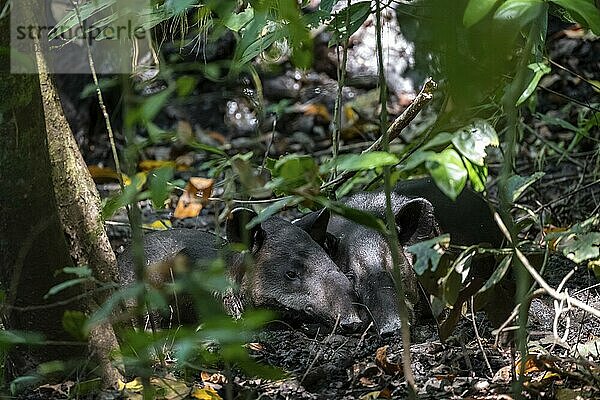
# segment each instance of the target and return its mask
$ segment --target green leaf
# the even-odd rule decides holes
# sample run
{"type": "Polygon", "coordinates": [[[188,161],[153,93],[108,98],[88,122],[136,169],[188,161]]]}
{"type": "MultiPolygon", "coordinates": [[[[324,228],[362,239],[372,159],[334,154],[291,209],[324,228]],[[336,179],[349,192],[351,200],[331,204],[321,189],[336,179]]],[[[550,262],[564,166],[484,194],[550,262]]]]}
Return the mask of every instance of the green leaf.
{"type": "Polygon", "coordinates": [[[429,157],[426,162],[426,166],[435,183],[443,193],[447,195],[450,199],[455,200],[463,189],[466,183],[468,173],[462,162],[460,155],[454,149],[447,149],[440,153],[435,153],[429,157]]]}
{"type": "Polygon", "coordinates": [[[371,11],[370,7],[371,3],[367,1],[355,3],[339,11],[334,17],[330,23],[328,29],[333,32],[333,36],[329,42],[329,46],[331,46],[345,42],[352,34],[356,32],[368,17],[371,11]]]}
{"type": "Polygon", "coordinates": [[[508,0],[499,6],[494,15],[495,19],[500,20],[517,22],[522,27],[526,25],[534,19],[538,17],[547,5],[541,0],[508,0]]]}
{"type": "Polygon", "coordinates": [[[79,311],[72,311],[68,310],[64,312],[62,319],[62,325],[64,330],[68,333],[75,339],[82,342],[87,341],[88,335],[84,328],[87,320],[86,316],[83,312],[79,311]]]}
{"type": "Polygon", "coordinates": [[[320,179],[318,167],[313,157],[306,155],[296,155],[292,154],[281,157],[275,164],[271,174],[278,180],[272,183],[278,188],[285,191],[289,191],[307,185],[314,187],[320,186],[320,179]]]}
{"type": "Polygon", "coordinates": [[[82,283],[90,281],[89,280],[89,278],[77,278],[75,279],[69,280],[56,285],[49,289],[48,293],[44,296],[45,299],[71,287],[78,285],[82,283]]]}
{"type": "Polygon", "coordinates": [[[352,171],[369,170],[385,166],[394,165],[399,162],[398,158],[393,154],[381,151],[380,151],[361,154],[347,154],[338,156],[337,159],[329,161],[320,167],[320,173],[324,174],[328,173],[335,168],[339,171],[352,171]]]}
{"type": "Polygon", "coordinates": [[[496,268],[490,278],[486,282],[483,287],[479,289],[478,293],[482,293],[493,287],[501,281],[506,274],[511,264],[512,259],[512,255],[510,254],[504,257],[500,263],[496,268]]]}
{"type": "Polygon", "coordinates": [[[87,266],[79,266],[77,267],[66,267],[62,269],[63,272],[67,274],[73,274],[81,278],[91,277],[92,275],[92,270],[87,266]]]}
{"type": "Polygon", "coordinates": [[[480,166],[484,166],[484,159],[486,155],[485,149],[489,146],[499,146],[499,140],[495,130],[487,121],[479,119],[472,122],[472,123],[457,131],[453,137],[452,142],[456,149],[465,157],[475,164],[480,166]]]}
{"type": "Polygon", "coordinates": [[[568,230],[564,232],[557,232],[546,235],[546,241],[556,240],[556,246],[567,257],[576,263],[580,263],[587,260],[595,260],[600,258],[600,232],[593,231],[600,223],[600,216],[596,215],[574,225],[568,230]]]}
{"type": "Polygon", "coordinates": [[[423,275],[426,271],[436,272],[440,260],[450,242],[450,234],[444,234],[437,237],[417,243],[408,247],[408,251],[415,255],[416,259],[413,268],[418,275],[423,275]]]}
{"type": "Polygon", "coordinates": [[[427,142],[427,143],[420,147],[420,150],[425,150],[442,146],[444,147],[449,144],[454,136],[452,133],[446,132],[440,132],[435,136],[427,142]]]}
{"type": "Polygon", "coordinates": [[[523,177],[518,175],[514,175],[509,178],[507,184],[508,196],[513,202],[517,200],[525,191],[529,187],[538,180],[545,175],[544,172],[537,172],[532,175],[527,177],[523,177]]]}
{"type": "Polygon", "coordinates": [[[543,76],[551,72],[551,68],[547,65],[542,63],[533,63],[527,67],[534,71],[534,74],[530,82],[527,87],[521,95],[517,101],[516,106],[518,107],[528,99],[536,89],[539,82],[543,76]]]}
{"type": "Polygon", "coordinates": [[[589,27],[596,35],[600,35],[600,12],[599,10],[592,0],[549,0],[567,10],[575,20],[585,26],[589,27]]]}
{"type": "Polygon", "coordinates": [[[473,190],[477,192],[483,192],[486,188],[485,184],[487,180],[488,172],[487,166],[481,166],[473,164],[469,159],[463,159],[468,172],[469,179],[471,183],[473,190]]]}
{"type": "Polygon", "coordinates": [[[576,263],[580,263],[584,261],[596,259],[600,257],[600,232],[591,232],[583,234],[570,236],[566,239],[563,239],[559,247],[565,256],[576,263]]]}
{"type": "Polygon", "coordinates": [[[230,16],[223,19],[223,24],[233,32],[238,32],[251,21],[254,17],[254,10],[250,5],[245,10],[236,14],[231,14],[230,16]]]}
{"type": "Polygon", "coordinates": [[[156,169],[151,172],[149,184],[150,196],[153,204],[155,208],[162,208],[165,206],[165,202],[169,197],[173,186],[168,182],[174,178],[174,171],[173,167],[167,166],[163,166],[163,167],[156,169]]]}
{"type": "Polygon", "coordinates": [[[112,216],[118,209],[134,202],[138,193],[141,189],[140,184],[140,180],[137,176],[133,177],[130,185],[126,185],[123,192],[113,197],[108,199],[104,205],[102,211],[102,218],[105,220],[112,216]]]}
{"type": "Polygon", "coordinates": [[[463,17],[463,25],[467,28],[469,28],[477,23],[483,19],[492,9],[498,0],[470,0],[465,10],[463,17]]]}
{"type": "Polygon", "coordinates": [[[226,156],[227,154],[222,150],[216,147],[204,144],[194,140],[186,142],[187,145],[195,149],[222,156],[226,156]]]}
{"type": "Polygon", "coordinates": [[[294,206],[302,202],[304,200],[300,197],[296,196],[292,196],[282,199],[281,199],[270,205],[260,212],[257,216],[250,220],[246,226],[247,229],[250,229],[255,226],[263,222],[280,211],[285,207],[294,206]]]}
{"type": "Polygon", "coordinates": [[[177,93],[179,97],[183,97],[188,95],[192,93],[192,92],[196,86],[197,82],[198,82],[196,78],[191,76],[185,75],[187,76],[182,76],[177,79],[176,83],[177,93]]]}
{"type": "Polygon", "coordinates": [[[423,151],[419,150],[414,153],[408,157],[402,165],[401,163],[401,170],[406,171],[410,171],[416,168],[431,157],[433,157],[436,153],[432,151],[423,151]]]}

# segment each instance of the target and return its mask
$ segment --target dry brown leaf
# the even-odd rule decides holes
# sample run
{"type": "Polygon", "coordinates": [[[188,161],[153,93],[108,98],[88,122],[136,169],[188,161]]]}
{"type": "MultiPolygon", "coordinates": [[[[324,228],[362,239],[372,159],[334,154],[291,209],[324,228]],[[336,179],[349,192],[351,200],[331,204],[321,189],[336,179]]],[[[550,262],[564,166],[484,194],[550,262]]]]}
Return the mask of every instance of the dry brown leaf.
{"type": "Polygon", "coordinates": [[[222,145],[226,143],[227,141],[227,139],[225,137],[225,136],[218,132],[214,131],[209,131],[205,133],[214,140],[221,144],[222,145]]]}
{"type": "Polygon", "coordinates": [[[201,371],[201,378],[203,382],[208,382],[210,383],[223,385],[223,384],[227,383],[227,379],[223,374],[217,373],[210,373],[205,371],[201,371]]]}
{"type": "Polygon", "coordinates": [[[389,375],[393,375],[401,371],[402,369],[400,365],[395,363],[390,362],[387,357],[387,351],[388,347],[387,345],[377,349],[375,358],[375,362],[378,367],[385,373],[389,375]]]}
{"type": "Polygon", "coordinates": [[[323,119],[323,121],[327,123],[331,121],[331,116],[326,106],[322,104],[317,103],[313,103],[307,105],[304,110],[304,115],[309,116],[317,116],[323,119]]]}
{"type": "Polygon", "coordinates": [[[369,388],[377,386],[377,384],[375,383],[370,379],[366,377],[361,377],[359,380],[360,384],[364,387],[369,388]]]}
{"type": "Polygon", "coordinates": [[[260,352],[264,351],[264,348],[260,343],[256,342],[253,342],[246,344],[245,347],[251,350],[255,351],[260,352]]]}
{"type": "Polygon", "coordinates": [[[173,216],[178,219],[191,218],[198,216],[203,207],[208,201],[212,193],[214,182],[214,180],[200,177],[191,177],[184,191],[179,200],[173,216]]]}

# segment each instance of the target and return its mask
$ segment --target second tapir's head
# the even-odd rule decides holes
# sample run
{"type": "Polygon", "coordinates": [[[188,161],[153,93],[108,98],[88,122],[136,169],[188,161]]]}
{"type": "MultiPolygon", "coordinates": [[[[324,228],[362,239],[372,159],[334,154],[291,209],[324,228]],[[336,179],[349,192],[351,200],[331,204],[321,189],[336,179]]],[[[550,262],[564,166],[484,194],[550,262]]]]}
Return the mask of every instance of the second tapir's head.
{"type": "Polygon", "coordinates": [[[251,256],[249,265],[241,259],[233,273],[246,302],[255,307],[263,307],[277,310],[285,315],[302,319],[307,318],[332,325],[337,321],[342,329],[351,331],[359,328],[362,323],[354,306],[356,299],[354,289],[347,276],[343,274],[320,245],[316,241],[322,242],[325,237],[330,214],[326,211],[320,212],[313,222],[301,228],[281,218],[271,217],[249,229],[246,228],[248,222],[257,215],[251,210],[239,208],[233,211],[227,223],[228,240],[232,243],[245,243],[251,256]]]}
{"type": "MultiPolygon", "coordinates": [[[[364,312],[363,319],[372,319],[378,331],[384,333],[392,332],[400,328],[399,300],[394,280],[392,254],[389,238],[374,230],[340,216],[333,216],[328,227],[328,237],[324,246],[341,270],[349,276],[357,293],[364,312]]],[[[424,198],[409,198],[392,193],[391,200],[400,247],[397,255],[399,274],[406,296],[403,300],[411,310],[419,297],[416,277],[412,267],[412,257],[404,248],[421,240],[431,238],[439,234],[431,203],[424,198]]],[[[385,221],[385,194],[381,192],[357,193],[344,201],[347,206],[371,213],[385,221]]],[[[301,227],[315,217],[313,212],[295,223],[301,227]]]]}

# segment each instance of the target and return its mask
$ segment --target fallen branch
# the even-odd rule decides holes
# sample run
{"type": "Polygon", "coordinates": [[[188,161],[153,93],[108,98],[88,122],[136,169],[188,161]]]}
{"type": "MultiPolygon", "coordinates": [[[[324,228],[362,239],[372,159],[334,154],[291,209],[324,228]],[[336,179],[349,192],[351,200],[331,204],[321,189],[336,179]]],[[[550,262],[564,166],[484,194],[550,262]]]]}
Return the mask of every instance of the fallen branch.
{"type": "MultiPolygon", "coordinates": [[[[387,130],[388,137],[390,142],[399,136],[402,131],[411,123],[418,114],[433,98],[433,93],[437,86],[436,82],[432,78],[428,78],[418,95],[404,111],[401,115],[396,118],[387,130]]],[[[345,171],[334,179],[321,185],[321,190],[335,190],[350,178],[356,174],[356,171],[345,171]]],[[[380,150],[382,147],[383,136],[379,138],[370,146],[361,153],[362,154],[380,150]]]]}

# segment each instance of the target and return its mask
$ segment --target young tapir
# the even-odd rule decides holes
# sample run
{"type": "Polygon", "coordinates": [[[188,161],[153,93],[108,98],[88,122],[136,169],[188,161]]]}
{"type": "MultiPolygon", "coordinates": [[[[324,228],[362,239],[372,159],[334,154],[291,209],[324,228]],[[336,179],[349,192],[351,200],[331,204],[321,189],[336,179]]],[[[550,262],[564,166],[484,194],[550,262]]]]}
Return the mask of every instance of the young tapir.
{"type": "MultiPolygon", "coordinates": [[[[229,243],[246,243],[254,263],[246,268],[246,254],[237,252],[226,256],[227,274],[237,288],[234,294],[234,301],[226,301],[225,307],[231,315],[238,316],[246,306],[267,308],[281,312],[283,317],[314,320],[331,325],[339,318],[339,326],[345,330],[354,330],[361,326],[361,321],[354,307],[356,299],[353,288],[348,278],[341,272],[322,248],[314,239],[324,241],[329,213],[324,211],[316,217],[313,224],[306,224],[302,229],[281,218],[272,217],[249,230],[244,227],[256,215],[253,211],[245,209],[235,209],[227,223],[227,234],[229,243]]],[[[144,246],[147,265],[172,260],[178,255],[186,256],[191,262],[200,262],[214,259],[226,241],[210,233],[189,229],[172,229],[144,235],[144,246]]],[[[127,249],[118,259],[121,284],[128,285],[135,281],[131,249],[127,249]]],[[[151,276],[150,281],[171,281],[169,276],[151,276]]]]}
{"type": "MultiPolygon", "coordinates": [[[[391,200],[400,246],[398,257],[400,261],[399,268],[406,296],[403,300],[411,311],[419,298],[417,281],[412,266],[412,257],[405,249],[414,243],[434,237],[443,232],[450,233],[453,244],[469,245],[486,242],[498,246],[502,238],[494,223],[488,206],[484,199],[473,192],[466,190],[454,202],[445,196],[430,179],[420,179],[398,183],[391,195],[391,200]]],[[[387,333],[400,329],[399,301],[391,272],[393,267],[391,250],[386,238],[381,234],[360,224],[339,216],[334,216],[330,219],[327,230],[329,237],[325,246],[333,259],[343,272],[353,278],[355,288],[368,316],[372,319],[379,333],[387,333]]],[[[383,192],[365,192],[353,195],[343,201],[347,206],[370,212],[385,220],[385,196],[383,192]]],[[[294,223],[301,227],[312,225],[319,212],[307,214],[307,215],[294,223]]]]}

